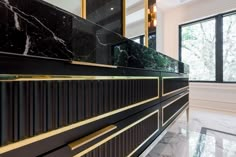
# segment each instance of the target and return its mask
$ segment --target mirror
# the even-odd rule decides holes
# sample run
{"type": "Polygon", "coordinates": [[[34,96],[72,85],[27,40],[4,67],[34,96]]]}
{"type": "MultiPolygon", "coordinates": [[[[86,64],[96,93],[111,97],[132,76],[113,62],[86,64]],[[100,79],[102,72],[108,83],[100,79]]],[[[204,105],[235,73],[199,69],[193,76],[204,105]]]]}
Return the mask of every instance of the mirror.
{"type": "Polygon", "coordinates": [[[145,11],[144,0],[128,0],[124,1],[126,2],[126,31],[125,36],[128,38],[132,39],[137,42],[141,44],[143,44],[143,42],[139,39],[136,37],[143,36],[145,33],[145,11]]]}
{"type": "Polygon", "coordinates": [[[78,16],[81,16],[81,6],[82,2],[81,1],[83,0],[44,0],[44,1],[56,6],[74,14],[78,16]]]}

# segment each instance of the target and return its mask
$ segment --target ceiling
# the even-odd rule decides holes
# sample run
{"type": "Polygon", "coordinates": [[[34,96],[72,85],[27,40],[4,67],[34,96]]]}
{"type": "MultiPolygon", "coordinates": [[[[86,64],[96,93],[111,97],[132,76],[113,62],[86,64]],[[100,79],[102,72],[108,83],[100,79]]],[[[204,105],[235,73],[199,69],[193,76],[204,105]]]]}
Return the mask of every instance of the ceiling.
{"type": "Polygon", "coordinates": [[[164,10],[166,10],[172,8],[177,7],[184,4],[194,1],[197,1],[195,0],[157,0],[157,3],[158,7],[164,10]]]}

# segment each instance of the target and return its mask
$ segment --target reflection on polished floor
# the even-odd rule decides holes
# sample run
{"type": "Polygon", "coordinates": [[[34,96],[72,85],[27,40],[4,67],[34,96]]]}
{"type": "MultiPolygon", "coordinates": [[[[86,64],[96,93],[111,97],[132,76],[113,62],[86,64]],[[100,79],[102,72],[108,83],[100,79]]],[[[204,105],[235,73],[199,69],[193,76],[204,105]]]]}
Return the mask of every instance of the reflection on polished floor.
{"type": "Polygon", "coordinates": [[[189,125],[187,125],[186,118],[186,114],[183,114],[170,128],[165,135],[154,147],[146,157],[236,157],[236,114],[209,110],[196,108],[190,108],[190,118],[189,125]]]}

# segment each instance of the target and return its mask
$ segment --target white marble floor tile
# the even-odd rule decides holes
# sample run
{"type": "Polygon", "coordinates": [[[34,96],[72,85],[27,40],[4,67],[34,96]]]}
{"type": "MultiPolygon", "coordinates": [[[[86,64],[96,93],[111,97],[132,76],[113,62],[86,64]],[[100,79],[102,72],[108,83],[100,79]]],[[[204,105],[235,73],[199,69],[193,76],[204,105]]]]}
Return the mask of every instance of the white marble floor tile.
{"type": "Polygon", "coordinates": [[[185,114],[182,115],[168,131],[166,135],[160,141],[152,150],[146,157],[236,157],[236,114],[214,111],[202,109],[194,108],[190,108],[190,120],[188,125],[187,123],[185,114]]]}

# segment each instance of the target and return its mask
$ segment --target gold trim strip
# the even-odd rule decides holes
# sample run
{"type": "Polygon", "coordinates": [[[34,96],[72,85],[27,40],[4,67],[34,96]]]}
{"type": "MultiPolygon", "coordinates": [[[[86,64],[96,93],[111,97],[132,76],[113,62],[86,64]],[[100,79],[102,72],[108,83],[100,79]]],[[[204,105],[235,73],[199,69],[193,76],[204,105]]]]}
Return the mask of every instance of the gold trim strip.
{"type": "Polygon", "coordinates": [[[74,61],[70,61],[71,64],[81,65],[90,66],[98,67],[113,68],[117,68],[117,66],[102,64],[92,63],[88,62],[74,61]]]}
{"type": "Polygon", "coordinates": [[[186,105],[187,104],[190,102],[185,103],[183,107],[182,107],[173,115],[164,123],[164,111],[163,110],[167,107],[171,105],[178,100],[189,94],[189,93],[190,92],[186,93],[183,95],[180,96],[182,97],[179,97],[167,104],[162,107],[162,126],[163,126],[169,122],[177,113],[178,115],[178,112],[182,110],[186,105]]]}
{"type": "Polygon", "coordinates": [[[81,14],[82,18],[86,19],[86,11],[87,13],[86,8],[86,0],[81,0],[81,14]]]}
{"type": "Polygon", "coordinates": [[[68,75],[28,75],[8,74],[0,74],[0,82],[7,81],[41,81],[46,80],[44,81],[57,80],[125,80],[138,79],[136,80],[143,79],[158,79],[159,81],[159,77],[147,77],[123,76],[90,76],[68,75]]]}
{"type": "Polygon", "coordinates": [[[160,122],[159,124],[160,121],[159,116],[159,111],[157,116],[158,122],[158,129],[154,132],[143,142],[134,150],[126,157],[132,157],[133,154],[140,148],[151,138],[159,131],[160,122]]]}
{"type": "Polygon", "coordinates": [[[100,146],[110,140],[122,133],[136,125],[141,122],[148,118],[157,113],[159,114],[159,109],[155,111],[142,118],[126,127],[117,132],[101,141],[92,146],[76,155],[73,157],[80,157],[86,154],[100,146]]]}
{"type": "Polygon", "coordinates": [[[176,92],[184,89],[188,89],[189,87],[190,86],[185,86],[187,87],[180,88],[170,92],[163,94],[164,88],[162,91],[162,96],[166,96],[176,92]]]}
{"type": "Polygon", "coordinates": [[[178,91],[188,88],[189,88],[189,86],[183,87],[172,91],[167,93],[164,93],[164,80],[167,79],[172,79],[181,78],[186,79],[184,78],[188,79],[185,77],[162,77],[162,96],[166,96],[178,91]]]}
{"type": "Polygon", "coordinates": [[[149,46],[148,43],[148,0],[144,0],[144,4],[145,10],[144,8],[145,20],[145,29],[144,27],[145,31],[145,46],[148,47],[149,46]]]}
{"type": "MultiPolygon", "coordinates": [[[[188,102],[186,103],[185,103],[183,107],[182,107],[171,117],[163,124],[161,125],[163,126],[167,124],[175,115],[176,117],[176,113],[177,114],[190,103],[188,102]]],[[[162,116],[163,118],[163,113],[162,116]]],[[[163,121],[163,120],[162,119],[162,121],[163,121]]]]}
{"type": "Polygon", "coordinates": [[[126,35],[126,0],[124,0],[122,1],[123,5],[122,18],[122,20],[123,32],[122,31],[124,38],[126,35]]]}
{"type": "Polygon", "coordinates": [[[83,145],[84,145],[102,136],[116,129],[118,127],[114,125],[111,125],[107,127],[100,130],[89,135],[78,140],[73,142],[68,145],[71,149],[72,150],[74,150],[82,146],[83,145]]]}
{"type": "Polygon", "coordinates": [[[88,119],[71,125],[55,130],[36,136],[20,141],[15,143],[4,146],[0,148],[0,154],[2,154],[13,150],[30,144],[34,143],[47,138],[54,136],[67,131],[74,129],[87,124],[113,115],[124,111],[135,107],[140,106],[146,103],[159,99],[159,94],[157,97],[151,98],[144,101],[139,102],[128,106],[123,108],[119,109],[103,114],[99,116],[88,119]]]}

